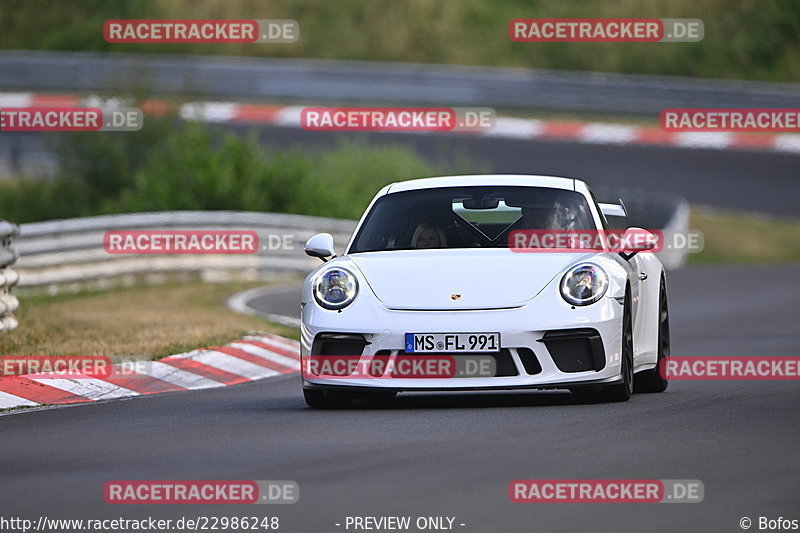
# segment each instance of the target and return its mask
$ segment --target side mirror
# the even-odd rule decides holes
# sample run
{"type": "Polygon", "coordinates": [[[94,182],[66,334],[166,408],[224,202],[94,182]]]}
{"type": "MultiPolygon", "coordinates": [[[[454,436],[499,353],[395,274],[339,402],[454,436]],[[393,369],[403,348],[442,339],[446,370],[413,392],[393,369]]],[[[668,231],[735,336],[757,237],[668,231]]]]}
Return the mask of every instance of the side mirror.
{"type": "Polygon", "coordinates": [[[644,251],[650,251],[655,250],[658,246],[658,237],[649,231],[645,229],[637,227],[630,227],[624,232],[620,255],[626,260],[628,260],[638,253],[644,251]]]}
{"type": "Polygon", "coordinates": [[[307,255],[320,258],[324,261],[328,261],[326,258],[335,256],[334,243],[332,235],[328,233],[320,233],[308,239],[305,245],[304,250],[307,255]]]}

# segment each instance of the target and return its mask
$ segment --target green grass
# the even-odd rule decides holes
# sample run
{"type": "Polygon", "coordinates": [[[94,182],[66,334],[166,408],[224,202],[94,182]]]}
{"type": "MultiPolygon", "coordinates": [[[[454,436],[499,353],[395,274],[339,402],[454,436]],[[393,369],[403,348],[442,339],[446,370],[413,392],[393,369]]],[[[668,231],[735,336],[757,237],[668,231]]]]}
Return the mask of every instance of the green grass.
{"type": "Polygon", "coordinates": [[[689,264],[715,263],[765,263],[796,262],[800,261],[800,219],[778,218],[739,212],[695,207],[691,214],[691,227],[704,233],[704,248],[701,252],[689,255],[687,259],[689,264]]]}
{"type": "Polygon", "coordinates": [[[265,2],[261,0],[139,0],[89,0],[79,1],[6,0],[0,13],[0,48],[239,55],[273,57],[300,57],[484,65],[784,81],[800,81],[800,4],[795,0],[570,0],[448,0],[288,0],[265,2]],[[300,22],[300,41],[289,44],[106,44],[101,34],[103,21],[114,18],[249,18],[253,19],[288,18],[300,22]],[[507,23],[513,18],[561,18],[615,17],[700,18],[705,22],[705,39],[697,43],[514,43],[507,36],[507,23]]]}
{"type": "Polygon", "coordinates": [[[50,295],[30,290],[16,291],[20,294],[19,327],[9,334],[0,335],[0,354],[19,355],[107,355],[114,361],[153,359],[202,347],[228,343],[251,331],[267,331],[297,339],[297,331],[292,328],[269,323],[259,318],[241,315],[227,309],[223,302],[233,293],[264,284],[235,282],[215,284],[188,282],[151,286],[140,286],[82,293],[50,295]]]}

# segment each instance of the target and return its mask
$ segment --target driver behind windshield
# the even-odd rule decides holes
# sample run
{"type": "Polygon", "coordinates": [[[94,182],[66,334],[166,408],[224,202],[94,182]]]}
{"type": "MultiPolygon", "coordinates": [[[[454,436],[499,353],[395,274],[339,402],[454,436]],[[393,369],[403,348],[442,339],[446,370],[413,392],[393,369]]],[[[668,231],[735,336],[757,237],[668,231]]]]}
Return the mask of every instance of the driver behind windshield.
{"type": "Polygon", "coordinates": [[[411,241],[414,248],[442,248],[446,247],[446,240],[443,230],[437,225],[429,223],[421,223],[415,230],[411,241]]]}
{"type": "Polygon", "coordinates": [[[556,200],[554,205],[543,207],[522,207],[522,225],[523,229],[540,230],[577,230],[590,229],[589,218],[584,204],[563,198],[556,200]]]}

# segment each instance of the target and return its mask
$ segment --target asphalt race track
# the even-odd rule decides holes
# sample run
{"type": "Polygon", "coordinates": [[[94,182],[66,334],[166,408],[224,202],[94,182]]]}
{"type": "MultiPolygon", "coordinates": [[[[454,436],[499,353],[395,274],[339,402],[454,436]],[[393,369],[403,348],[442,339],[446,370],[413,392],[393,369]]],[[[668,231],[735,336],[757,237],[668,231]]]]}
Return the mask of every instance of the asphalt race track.
{"type": "MultiPolygon", "coordinates": [[[[738,520],[747,515],[757,524],[758,516],[800,518],[800,482],[795,471],[800,440],[800,383],[775,381],[674,381],[665,394],[637,395],[625,404],[589,404],[567,393],[408,394],[390,402],[342,411],[312,411],[304,405],[297,375],[231,387],[0,416],[0,479],[4,515],[91,518],[114,517],[246,516],[272,514],[280,517],[282,531],[342,531],[346,515],[455,516],[456,530],[480,532],[593,531],[741,531],[738,520]],[[296,480],[300,485],[300,501],[293,505],[257,506],[114,506],[103,503],[102,484],[113,479],[213,479],[296,480]],[[700,479],[705,485],[705,501],[695,504],[510,504],[507,493],[509,481],[526,478],[700,479]]],[[[692,267],[668,274],[674,356],[731,355],[796,356],[800,340],[796,309],[800,295],[800,265],[692,267]]],[[[522,169],[525,156],[532,170],[556,171],[553,158],[568,151],[585,157],[565,160],[564,175],[582,166],[581,174],[591,181],[591,168],[599,159],[614,166],[597,169],[604,177],[615,171],[621,180],[648,186],[653,175],[668,177],[669,166],[646,173],[647,160],[676,164],[675,184],[652,182],[654,189],[676,189],[691,200],[733,207],[757,201],[759,211],[797,215],[790,207],[796,201],[798,158],[774,154],[741,153],[526,143],[529,152],[518,150],[509,163],[522,169]],[[774,170],[789,190],[771,190],[768,177],[774,170]],[[699,178],[705,173],[715,174],[710,185],[699,178]],[[550,152],[548,164],[536,159],[550,152]],[[718,187],[730,177],[731,188],[718,187]]],[[[296,286],[287,286],[285,292],[251,302],[262,311],[296,315],[296,286]]],[[[488,143],[509,150],[497,139],[488,143]]]]}

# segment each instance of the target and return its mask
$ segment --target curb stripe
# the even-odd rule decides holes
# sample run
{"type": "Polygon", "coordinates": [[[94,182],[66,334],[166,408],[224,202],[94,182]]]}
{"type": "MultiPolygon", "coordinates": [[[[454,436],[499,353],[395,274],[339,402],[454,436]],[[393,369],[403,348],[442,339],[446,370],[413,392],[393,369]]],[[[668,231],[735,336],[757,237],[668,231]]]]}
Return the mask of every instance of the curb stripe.
{"type": "Polygon", "coordinates": [[[296,361],[300,361],[299,345],[290,347],[273,341],[267,338],[257,338],[247,337],[239,343],[249,344],[260,347],[266,350],[282,356],[296,361]]]}
{"type": "Polygon", "coordinates": [[[0,409],[11,409],[17,407],[34,407],[44,404],[60,404],[83,403],[159,393],[214,388],[248,382],[299,371],[299,342],[270,334],[259,334],[225,345],[173,355],[157,361],[133,361],[112,365],[110,376],[94,377],[78,373],[63,373],[49,372],[19,376],[0,377],[0,409]]]}
{"type": "Polygon", "coordinates": [[[126,388],[141,394],[150,394],[183,390],[187,389],[157,378],[142,373],[129,371],[122,372],[120,368],[115,365],[112,370],[111,375],[104,379],[108,382],[121,387],[126,388]]]}
{"type": "Polygon", "coordinates": [[[671,132],[667,132],[654,128],[643,128],[638,131],[638,134],[633,141],[634,144],[659,145],[673,145],[675,141],[675,134],[671,132]]]}
{"type": "Polygon", "coordinates": [[[30,107],[33,97],[32,93],[0,93],[0,108],[5,107],[30,107]]]}
{"type": "Polygon", "coordinates": [[[223,347],[212,347],[212,350],[232,356],[269,369],[278,373],[286,373],[294,371],[293,368],[263,357],[255,355],[243,350],[227,346],[223,347]]]}
{"type": "Polygon", "coordinates": [[[24,406],[35,406],[39,405],[38,403],[28,400],[19,396],[14,395],[6,392],[0,391],[0,409],[24,406]]]}
{"type": "Polygon", "coordinates": [[[236,109],[232,120],[238,122],[275,122],[281,109],[282,108],[279,106],[249,105],[243,104],[245,105],[238,105],[236,109]]]}
{"type": "Polygon", "coordinates": [[[216,381],[222,385],[231,385],[241,383],[250,380],[240,375],[231,373],[226,371],[197,361],[191,358],[169,358],[162,360],[164,363],[179,369],[199,375],[208,379],[216,381]]]}
{"type": "Polygon", "coordinates": [[[185,371],[160,361],[143,361],[145,362],[124,363],[119,366],[134,369],[138,372],[170,383],[182,389],[189,390],[195,390],[207,388],[223,386],[220,382],[203,377],[194,373],[185,371]]]}
{"type": "Polygon", "coordinates": [[[543,128],[538,137],[544,138],[563,139],[576,139],[580,137],[584,127],[583,123],[548,122],[543,122],[543,128]]]}
{"type": "MultiPolygon", "coordinates": [[[[652,126],[635,126],[611,123],[552,121],[512,117],[496,117],[495,127],[491,130],[460,132],[469,135],[525,140],[538,139],[600,144],[656,145],[695,149],[740,149],[800,153],[800,133],[729,133],[727,138],[708,138],[706,133],[696,132],[669,133],[652,126]]],[[[304,106],[279,106],[264,104],[245,104],[217,101],[202,101],[179,104],[163,100],[148,100],[139,105],[146,114],[162,115],[171,108],[177,108],[179,116],[187,120],[196,120],[217,123],[241,123],[264,124],[278,127],[301,128],[301,113],[304,106]]],[[[0,92],[0,107],[32,107],[89,105],[100,108],[106,99],[93,95],[86,97],[74,95],[0,92]]],[[[725,132],[712,132],[712,135],[719,135],[725,132]]],[[[405,132],[422,134],[431,132],[405,132]]]]}
{"type": "Polygon", "coordinates": [[[7,377],[0,379],[0,390],[40,404],[59,404],[85,402],[92,401],[87,398],[66,391],[37,381],[27,379],[23,377],[7,377]]]}
{"type": "Polygon", "coordinates": [[[30,101],[30,107],[71,107],[80,105],[82,99],[78,96],[73,95],[51,94],[32,94],[30,101]]]}
{"type": "Polygon", "coordinates": [[[192,358],[191,360],[243,378],[248,381],[265,377],[273,376],[279,374],[279,372],[222,352],[211,350],[202,353],[192,358]]]}
{"type": "Polygon", "coordinates": [[[486,136],[490,136],[512,138],[534,138],[540,136],[544,129],[544,122],[540,120],[505,117],[496,117],[495,127],[485,133],[486,136]]]}
{"type": "Polygon", "coordinates": [[[291,353],[297,355],[299,358],[300,343],[286,339],[262,336],[245,336],[244,339],[247,340],[269,344],[281,349],[287,350],[291,353]]]}
{"type": "Polygon", "coordinates": [[[249,338],[255,340],[261,340],[283,346],[290,350],[297,351],[299,355],[300,343],[291,339],[286,338],[275,335],[263,334],[265,335],[249,336],[244,337],[249,338]]]}
{"type": "Polygon", "coordinates": [[[722,149],[731,146],[734,134],[727,132],[677,132],[674,144],[685,147],[696,148],[717,148],[722,149]]]}
{"type": "Polygon", "coordinates": [[[266,345],[252,341],[244,341],[240,343],[233,343],[232,345],[237,348],[252,354],[258,356],[271,360],[286,367],[299,370],[300,362],[299,355],[297,358],[284,356],[270,345],[266,345]]]}
{"type": "Polygon", "coordinates": [[[137,396],[140,394],[129,389],[119,387],[105,381],[93,378],[77,378],[73,379],[65,378],[33,378],[32,380],[48,386],[57,388],[62,390],[94,401],[99,400],[133,396],[137,396]]]}
{"type": "Polygon", "coordinates": [[[732,145],[738,148],[754,148],[769,149],[775,141],[775,140],[767,136],[739,134],[734,136],[732,141],[732,145]]]}
{"type": "Polygon", "coordinates": [[[582,128],[581,137],[584,142],[601,144],[605,143],[620,144],[630,144],[637,138],[637,128],[630,126],[599,123],[591,123],[582,128]]]}

